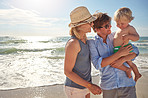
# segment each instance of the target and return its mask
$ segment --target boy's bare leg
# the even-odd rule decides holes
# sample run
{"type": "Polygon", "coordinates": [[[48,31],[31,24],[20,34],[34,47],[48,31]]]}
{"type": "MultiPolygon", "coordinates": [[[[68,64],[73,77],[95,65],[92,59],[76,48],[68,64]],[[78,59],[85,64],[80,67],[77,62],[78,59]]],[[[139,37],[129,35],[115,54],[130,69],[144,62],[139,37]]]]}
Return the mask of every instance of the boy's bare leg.
{"type": "Polygon", "coordinates": [[[86,95],[85,98],[90,98],[90,93],[86,95]]]}
{"type": "Polygon", "coordinates": [[[131,73],[132,69],[122,64],[121,66],[115,68],[122,70],[126,72],[127,77],[132,78],[132,77],[131,73]]]}
{"type": "Polygon", "coordinates": [[[137,67],[132,61],[127,61],[128,64],[132,69],[135,75],[135,79],[134,80],[136,81],[142,76],[139,72],[139,71],[137,67]]]}

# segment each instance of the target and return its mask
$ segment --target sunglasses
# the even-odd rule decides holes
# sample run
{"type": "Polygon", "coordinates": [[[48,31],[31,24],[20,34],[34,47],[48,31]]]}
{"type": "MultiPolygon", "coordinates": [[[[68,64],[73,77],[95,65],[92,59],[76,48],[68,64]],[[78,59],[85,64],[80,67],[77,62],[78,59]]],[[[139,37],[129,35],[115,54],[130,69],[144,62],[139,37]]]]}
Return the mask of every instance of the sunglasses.
{"type": "Polygon", "coordinates": [[[109,28],[111,23],[110,23],[102,27],[97,27],[100,28],[104,28],[105,27],[107,30],[109,28]]]}

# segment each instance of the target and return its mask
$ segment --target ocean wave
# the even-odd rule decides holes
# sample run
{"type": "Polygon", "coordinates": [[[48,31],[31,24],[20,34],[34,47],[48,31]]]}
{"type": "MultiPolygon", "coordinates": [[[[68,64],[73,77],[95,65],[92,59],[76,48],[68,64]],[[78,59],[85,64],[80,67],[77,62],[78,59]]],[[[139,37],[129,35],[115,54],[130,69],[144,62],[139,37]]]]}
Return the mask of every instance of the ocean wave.
{"type": "Polygon", "coordinates": [[[37,42],[44,43],[48,43],[52,41],[39,41],[37,42]]]}
{"type": "Polygon", "coordinates": [[[53,59],[64,59],[64,56],[52,56],[48,57],[44,57],[42,58],[53,59]]]}
{"type": "Polygon", "coordinates": [[[0,49],[0,54],[6,54],[17,53],[17,49],[15,48],[6,48],[4,49],[0,49]]]}
{"type": "Polygon", "coordinates": [[[61,48],[53,48],[51,52],[51,54],[52,54],[55,55],[53,54],[58,55],[66,53],[65,52],[65,48],[63,47],[59,47],[61,48]]]}
{"type": "Polygon", "coordinates": [[[148,46],[148,43],[134,43],[134,45],[139,46],[148,46]]]}
{"type": "Polygon", "coordinates": [[[140,40],[137,42],[148,42],[148,40],[140,40]]]}
{"type": "Polygon", "coordinates": [[[37,42],[44,43],[61,43],[62,41],[53,40],[49,40],[47,41],[39,41],[37,42]]]}
{"type": "Polygon", "coordinates": [[[39,52],[49,50],[47,49],[23,49],[9,48],[3,48],[5,49],[0,49],[0,54],[9,54],[13,53],[26,52],[39,52]]]}
{"type": "Polygon", "coordinates": [[[8,36],[0,36],[0,41],[3,40],[8,39],[12,39],[12,37],[8,36]]]}
{"type": "Polygon", "coordinates": [[[54,38],[46,41],[39,41],[37,42],[44,43],[55,43],[68,42],[66,41],[70,38],[68,37],[56,37],[58,38],[54,38]]]}
{"type": "Polygon", "coordinates": [[[4,48],[0,49],[0,54],[7,54],[18,53],[22,52],[20,53],[27,52],[38,52],[49,51],[50,49],[51,54],[54,55],[64,54],[64,47],[60,47],[62,48],[56,48],[42,49],[24,49],[10,48],[4,48]]]}
{"type": "Polygon", "coordinates": [[[20,44],[28,42],[25,40],[7,40],[5,41],[1,41],[0,44],[6,44],[4,45],[9,44],[19,44],[20,42],[20,44]]]}

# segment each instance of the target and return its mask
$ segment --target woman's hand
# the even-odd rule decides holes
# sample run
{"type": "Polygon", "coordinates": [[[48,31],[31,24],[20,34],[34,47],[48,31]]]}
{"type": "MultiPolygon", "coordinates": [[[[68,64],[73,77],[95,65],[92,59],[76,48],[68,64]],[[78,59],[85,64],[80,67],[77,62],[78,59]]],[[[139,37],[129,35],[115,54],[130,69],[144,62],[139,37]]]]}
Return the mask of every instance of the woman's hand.
{"type": "Polygon", "coordinates": [[[87,88],[92,92],[90,93],[93,93],[95,95],[101,94],[102,92],[101,88],[98,86],[94,84],[89,84],[87,88]]]}
{"type": "Polygon", "coordinates": [[[124,47],[124,45],[122,45],[117,53],[121,56],[125,56],[132,53],[129,52],[133,50],[133,49],[131,45],[129,45],[124,47]]]}

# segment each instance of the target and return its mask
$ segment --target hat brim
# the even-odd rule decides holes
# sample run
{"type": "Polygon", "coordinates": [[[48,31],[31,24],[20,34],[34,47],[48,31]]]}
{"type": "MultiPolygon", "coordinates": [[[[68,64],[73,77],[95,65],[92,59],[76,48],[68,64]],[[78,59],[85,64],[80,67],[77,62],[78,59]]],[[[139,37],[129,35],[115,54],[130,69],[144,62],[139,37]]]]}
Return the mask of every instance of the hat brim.
{"type": "Polygon", "coordinates": [[[83,22],[77,23],[71,23],[70,22],[69,27],[73,28],[71,27],[75,27],[85,24],[95,21],[97,19],[93,16],[91,16],[91,17],[85,20],[84,21],[86,22],[81,21],[83,22]]]}

